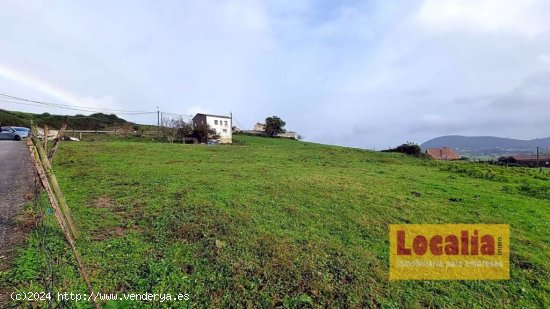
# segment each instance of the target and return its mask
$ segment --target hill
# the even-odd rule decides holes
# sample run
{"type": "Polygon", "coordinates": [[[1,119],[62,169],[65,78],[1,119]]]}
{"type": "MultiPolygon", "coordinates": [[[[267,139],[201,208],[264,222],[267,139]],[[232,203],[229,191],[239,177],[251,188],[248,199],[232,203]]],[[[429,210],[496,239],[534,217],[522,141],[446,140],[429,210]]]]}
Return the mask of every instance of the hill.
{"type": "MultiPolygon", "coordinates": [[[[189,301],[163,304],[167,307],[228,308],[232,307],[339,308],[509,307],[538,308],[548,307],[547,287],[550,276],[549,216],[550,198],[550,171],[508,168],[463,162],[439,162],[412,158],[399,154],[368,151],[288,140],[236,135],[233,145],[190,145],[127,141],[62,143],[54,164],[56,175],[83,236],[77,243],[95,290],[105,293],[139,292],[162,293],[189,293],[189,301]],[[510,280],[476,281],[388,281],[389,225],[400,223],[509,223],[512,247],[510,280]]],[[[45,221],[32,236],[13,269],[0,274],[0,280],[22,292],[49,289],[85,293],[85,289],[53,215],[46,204],[34,210],[44,214],[45,221]]],[[[111,302],[104,307],[132,306],[136,303],[111,302]]],[[[158,303],[142,302],[142,307],[158,307],[158,303]]]]}
{"type": "Polygon", "coordinates": [[[448,136],[443,136],[432,139],[422,144],[421,147],[423,149],[448,146],[454,149],[461,153],[484,154],[495,154],[518,153],[533,153],[536,149],[537,146],[544,150],[550,150],[550,137],[530,140],[523,140],[486,136],[471,136],[471,137],[455,135],[448,136]]]}
{"type": "Polygon", "coordinates": [[[4,110],[0,108],[0,123],[4,126],[14,126],[31,127],[31,120],[40,127],[46,125],[51,128],[58,129],[66,122],[68,126],[68,129],[83,130],[103,130],[118,127],[125,127],[134,126],[136,125],[113,114],[94,113],[88,116],[82,115],[76,115],[72,116],[68,115],[52,115],[48,113],[38,114],[4,110]]]}

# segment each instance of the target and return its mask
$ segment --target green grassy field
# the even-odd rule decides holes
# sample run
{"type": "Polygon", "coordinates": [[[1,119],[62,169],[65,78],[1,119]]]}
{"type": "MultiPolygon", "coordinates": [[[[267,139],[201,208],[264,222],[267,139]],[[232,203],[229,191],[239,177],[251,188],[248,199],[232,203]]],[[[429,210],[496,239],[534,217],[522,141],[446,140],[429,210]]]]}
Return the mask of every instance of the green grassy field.
{"type": "MultiPolygon", "coordinates": [[[[462,162],[450,163],[421,160],[394,154],[320,145],[283,139],[236,136],[234,146],[216,146],[129,142],[122,141],[63,143],[54,166],[67,200],[83,233],[78,245],[95,290],[102,292],[126,292],[189,293],[190,301],[153,305],[171,307],[273,307],[445,307],[548,307],[550,286],[550,171],[505,168],[462,162]],[[393,223],[510,223],[511,237],[511,279],[506,281],[388,281],[388,226],[393,223]]],[[[31,236],[12,270],[1,275],[4,285],[13,285],[22,291],[41,291],[48,287],[56,291],[86,291],[69,251],[48,206],[34,205],[34,212],[45,208],[45,221],[31,236]]],[[[152,303],[120,302],[104,303],[108,307],[144,307],[152,303]]]]}

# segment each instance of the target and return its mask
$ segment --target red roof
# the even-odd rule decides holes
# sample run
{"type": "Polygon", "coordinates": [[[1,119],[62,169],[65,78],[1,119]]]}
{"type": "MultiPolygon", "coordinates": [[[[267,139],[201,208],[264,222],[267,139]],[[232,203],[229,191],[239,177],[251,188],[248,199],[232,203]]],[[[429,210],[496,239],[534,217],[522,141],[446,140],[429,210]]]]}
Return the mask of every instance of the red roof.
{"type": "Polygon", "coordinates": [[[458,160],[460,159],[460,155],[458,155],[453,149],[446,147],[442,147],[444,148],[430,148],[426,150],[426,154],[432,158],[436,160],[458,160]]]}

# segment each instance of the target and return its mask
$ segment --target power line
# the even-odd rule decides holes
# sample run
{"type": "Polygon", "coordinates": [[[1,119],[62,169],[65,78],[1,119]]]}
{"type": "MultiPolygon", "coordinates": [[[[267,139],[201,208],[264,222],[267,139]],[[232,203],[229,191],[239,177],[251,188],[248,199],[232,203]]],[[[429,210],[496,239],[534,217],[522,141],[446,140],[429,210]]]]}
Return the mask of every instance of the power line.
{"type": "MultiPolygon", "coordinates": [[[[78,111],[93,112],[109,112],[121,114],[151,114],[157,112],[147,111],[131,111],[111,109],[97,108],[67,105],[65,104],[53,103],[41,101],[32,100],[0,93],[0,97],[1,96],[11,99],[23,101],[29,103],[26,105],[41,105],[58,108],[78,111]]],[[[18,104],[25,104],[21,102],[5,101],[3,102],[18,104]]]]}
{"type": "Polygon", "coordinates": [[[47,102],[41,101],[32,100],[14,96],[9,95],[0,93],[1,96],[4,96],[9,98],[12,99],[20,100],[32,103],[57,107],[77,108],[82,109],[97,110],[101,110],[117,112],[123,112],[132,113],[137,112],[141,113],[142,112],[147,112],[145,111],[130,111],[111,109],[98,108],[94,108],[79,106],[68,105],[64,104],[47,102]]]}
{"type": "Polygon", "coordinates": [[[161,115],[180,116],[179,117],[188,118],[192,118],[195,116],[191,115],[187,115],[172,113],[161,111],[160,110],[161,115]]]}
{"type": "MultiPolygon", "coordinates": [[[[191,119],[195,116],[189,115],[166,112],[158,110],[158,106],[156,111],[133,111],[125,110],[109,109],[90,107],[78,106],[56,103],[41,101],[33,100],[1,93],[0,94],[0,102],[4,102],[14,104],[26,105],[35,106],[45,106],[55,108],[77,111],[94,113],[103,112],[107,112],[122,115],[133,115],[156,114],[181,117],[191,119]],[[8,100],[1,98],[3,97],[8,99],[8,100]]],[[[243,128],[241,124],[235,119],[235,120],[240,127],[243,128]]]]}
{"type": "MultiPolygon", "coordinates": [[[[97,110],[88,110],[73,108],[64,107],[60,107],[48,106],[50,107],[63,109],[67,109],[76,111],[89,112],[103,112],[105,111],[97,110]]],[[[4,100],[0,99],[0,102],[4,102],[9,103],[22,105],[37,106],[42,106],[37,104],[24,102],[19,102],[4,100]]],[[[147,114],[151,114],[156,112],[132,112],[128,113],[122,112],[116,112],[116,114],[123,115],[132,115],[147,114]]]]}
{"type": "Polygon", "coordinates": [[[233,116],[233,120],[236,122],[240,129],[244,130],[244,128],[237,119],[233,116]]]}

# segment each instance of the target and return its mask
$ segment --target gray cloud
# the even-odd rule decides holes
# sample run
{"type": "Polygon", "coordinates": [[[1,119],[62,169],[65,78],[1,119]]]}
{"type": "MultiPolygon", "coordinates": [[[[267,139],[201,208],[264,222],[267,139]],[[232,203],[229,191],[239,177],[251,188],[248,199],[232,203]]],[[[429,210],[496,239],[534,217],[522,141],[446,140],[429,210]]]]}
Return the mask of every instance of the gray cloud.
{"type": "MultiPolygon", "coordinates": [[[[197,112],[233,113],[245,129],[271,115],[279,115],[288,122],[288,129],[298,131],[311,141],[368,148],[383,148],[407,141],[420,142],[442,134],[497,135],[524,138],[550,136],[548,107],[550,72],[550,3],[542,0],[524,1],[488,1],[418,0],[414,1],[272,2],[240,0],[236,1],[145,2],[93,2],[51,1],[44,3],[3,2],[0,19],[3,36],[0,42],[0,89],[6,93],[58,103],[130,110],[156,110],[156,105],[168,112],[186,114],[197,112]]],[[[0,102],[2,108],[42,112],[69,112],[0,102]]],[[[155,116],[128,116],[133,121],[155,123],[155,116]]]]}
{"type": "Polygon", "coordinates": [[[525,78],[521,85],[513,90],[494,99],[491,103],[492,107],[496,109],[506,108],[505,109],[517,110],[517,109],[533,111],[533,109],[540,109],[538,114],[542,113],[548,115],[544,108],[547,110],[550,105],[550,88],[548,87],[550,84],[550,70],[549,72],[539,73],[525,78]]]}

